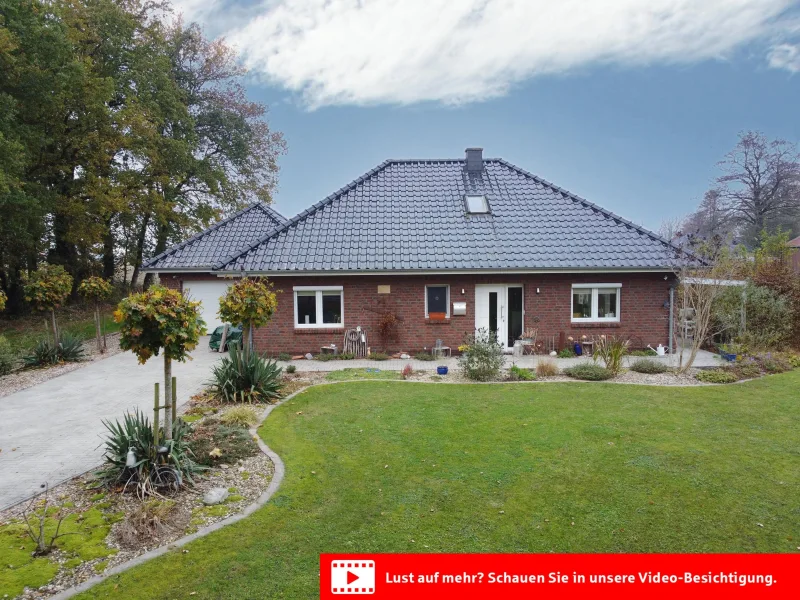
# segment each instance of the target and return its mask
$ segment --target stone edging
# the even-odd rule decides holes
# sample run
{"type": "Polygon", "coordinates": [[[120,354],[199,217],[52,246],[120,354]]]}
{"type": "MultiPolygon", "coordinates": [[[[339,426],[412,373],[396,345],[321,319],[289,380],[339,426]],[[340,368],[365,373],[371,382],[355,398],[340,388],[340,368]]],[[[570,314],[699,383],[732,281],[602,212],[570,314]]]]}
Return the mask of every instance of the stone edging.
{"type": "Polygon", "coordinates": [[[87,590],[111,577],[118,575],[132,568],[175,549],[182,547],[191,542],[229,525],[237,522],[249,516],[264,505],[275,493],[281,484],[285,474],[285,466],[280,457],[265,444],[256,431],[276,407],[277,408],[309,388],[305,387],[291,394],[277,403],[267,406],[258,423],[249,429],[250,434],[255,438],[260,449],[274,463],[274,471],[273,476],[266,490],[251,504],[241,512],[202,528],[195,532],[163,546],[151,550],[85,581],[75,586],[50,597],[49,600],[64,600],[72,597],[87,590]]]}

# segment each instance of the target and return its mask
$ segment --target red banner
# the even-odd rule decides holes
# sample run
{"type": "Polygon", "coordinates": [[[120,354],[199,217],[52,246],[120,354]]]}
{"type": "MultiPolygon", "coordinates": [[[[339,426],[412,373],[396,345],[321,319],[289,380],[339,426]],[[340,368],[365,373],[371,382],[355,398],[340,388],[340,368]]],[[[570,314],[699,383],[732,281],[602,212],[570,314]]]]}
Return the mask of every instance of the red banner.
{"type": "Polygon", "coordinates": [[[443,600],[448,598],[473,599],[561,598],[566,594],[589,598],[640,599],[679,598],[683,600],[714,597],[788,599],[800,599],[800,555],[738,555],[734,554],[632,555],[594,554],[590,555],[432,554],[394,554],[354,555],[322,554],[320,560],[321,599],[332,599],[344,596],[364,596],[381,599],[443,600]]]}

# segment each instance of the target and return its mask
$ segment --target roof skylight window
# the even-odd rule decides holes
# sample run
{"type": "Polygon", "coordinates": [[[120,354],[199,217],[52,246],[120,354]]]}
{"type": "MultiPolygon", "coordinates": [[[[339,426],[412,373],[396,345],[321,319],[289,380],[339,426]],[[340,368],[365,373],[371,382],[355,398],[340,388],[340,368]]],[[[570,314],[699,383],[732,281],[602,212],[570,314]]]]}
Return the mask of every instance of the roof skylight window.
{"type": "Polygon", "coordinates": [[[488,202],[484,195],[467,195],[466,200],[467,212],[473,214],[483,214],[489,212],[488,202]]]}

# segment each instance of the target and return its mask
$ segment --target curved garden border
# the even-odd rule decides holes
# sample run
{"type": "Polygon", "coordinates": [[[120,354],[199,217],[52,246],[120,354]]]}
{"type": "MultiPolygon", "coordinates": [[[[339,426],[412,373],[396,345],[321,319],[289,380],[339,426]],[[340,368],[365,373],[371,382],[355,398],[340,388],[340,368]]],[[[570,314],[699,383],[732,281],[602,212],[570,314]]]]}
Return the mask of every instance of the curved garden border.
{"type": "Polygon", "coordinates": [[[261,451],[270,458],[274,465],[274,474],[266,490],[251,504],[241,512],[202,528],[195,532],[163,546],[151,550],[85,581],[75,586],[50,597],[50,600],[65,600],[85,591],[104,581],[109,578],[124,572],[149,560],[181,547],[195,540],[205,536],[226,526],[237,522],[247,517],[260,508],[272,497],[282,483],[285,473],[285,466],[280,457],[264,443],[257,431],[272,411],[309,388],[305,387],[296,391],[277,403],[268,406],[263,413],[258,423],[249,429],[250,433],[254,436],[261,451]]]}

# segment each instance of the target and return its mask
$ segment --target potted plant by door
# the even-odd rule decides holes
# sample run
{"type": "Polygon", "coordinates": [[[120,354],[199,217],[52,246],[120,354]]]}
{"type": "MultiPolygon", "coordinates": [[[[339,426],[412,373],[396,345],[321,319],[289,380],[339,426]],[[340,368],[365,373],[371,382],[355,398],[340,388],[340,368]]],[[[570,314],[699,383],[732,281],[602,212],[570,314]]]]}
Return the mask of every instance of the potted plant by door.
{"type": "Polygon", "coordinates": [[[447,375],[448,373],[448,367],[443,365],[439,365],[441,366],[437,366],[437,374],[440,375],[447,375]]]}

